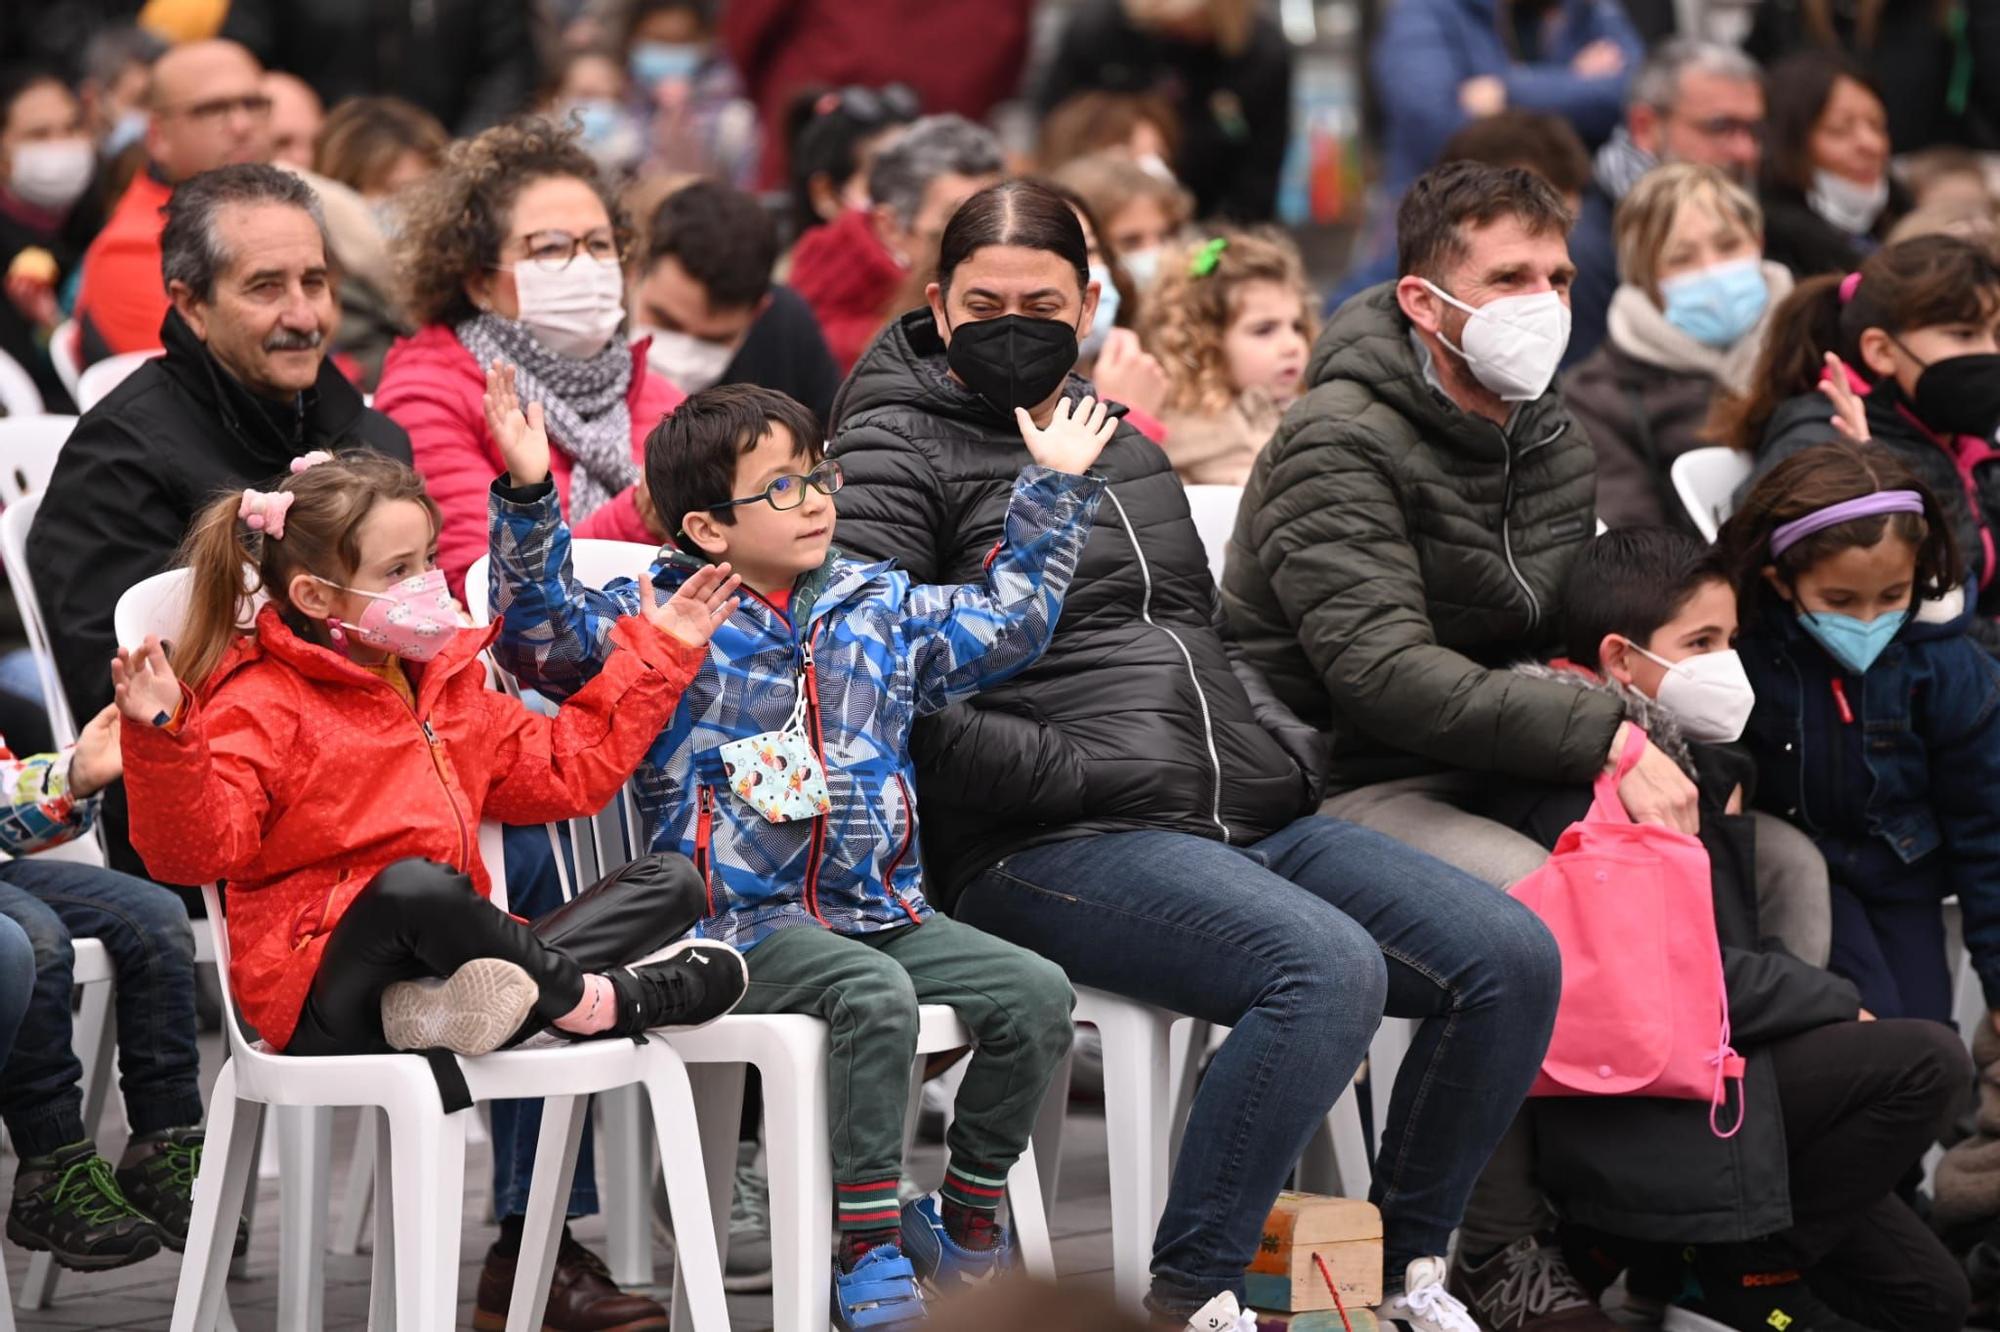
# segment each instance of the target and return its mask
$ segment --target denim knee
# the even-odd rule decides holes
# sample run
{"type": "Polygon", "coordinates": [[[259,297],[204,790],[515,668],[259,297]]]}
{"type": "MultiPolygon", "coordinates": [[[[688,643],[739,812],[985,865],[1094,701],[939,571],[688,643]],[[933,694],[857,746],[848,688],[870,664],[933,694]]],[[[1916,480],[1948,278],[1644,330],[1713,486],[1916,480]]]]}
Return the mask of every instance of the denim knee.
{"type": "Polygon", "coordinates": [[[195,946],[193,925],[180,899],[171,892],[143,880],[131,879],[130,883],[133,890],[119,902],[119,912],[126,916],[152,951],[181,959],[183,968],[192,968],[195,946]]]}
{"type": "Polygon", "coordinates": [[[70,933],[59,917],[43,904],[36,902],[12,917],[20,927],[32,952],[34,970],[39,980],[45,983],[66,982],[74,971],[74,948],[70,933]]]}
{"type": "MultiPolygon", "coordinates": [[[[1343,915],[1329,917],[1317,930],[1294,937],[1284,955],[1274,960],[1280,968],[1279,977],[1258,1004],[1271,1009],[1300,1037],[1313,1032],[1322,1038],[1353,1028],[1358,1052],[1380,1024],[1388,999],[1388,967],[1379,945],[1363,927],[1343,915]]],[[[1332,1068],[1335,1061],[1311,1061],[1309,1065],[1328,1064],[1320,1073],[1342,1086],[1354,1074],[1354,1067],[1332,1068]]]]}
{"type": "Polygon", "coordinates": [[[6,1046],[11,1045],[14,1028],[30,1004],[37,971],[34,948],[24,931],[9,917],[0,917],[0,1067],[6,1062],[6,1046]]]}
{"type": "Polygon", "coordinates": [[[1521,1021],[1536,1020],[1552,1024],[1561,992],[1561,956],[1556,939],[1541,919],[1526,907],[1499,892],[1492,892],[1485,919],[1480,928],[1480,945],[1468,983],[1469,999],[1505,1004],[1521,1021]]]}

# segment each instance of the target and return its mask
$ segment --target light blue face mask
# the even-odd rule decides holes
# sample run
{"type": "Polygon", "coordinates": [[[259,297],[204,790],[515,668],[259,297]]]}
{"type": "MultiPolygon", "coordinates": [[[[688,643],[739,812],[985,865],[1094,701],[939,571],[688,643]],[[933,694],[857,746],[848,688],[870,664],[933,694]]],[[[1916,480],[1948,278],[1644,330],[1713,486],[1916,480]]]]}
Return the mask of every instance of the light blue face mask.
{"type": "Polygon", "coordinates": [[[1769,293],[1760,258],[1753,257],[1726,262],[1664,280],[1660,284],[1666,321],[1706,347],[1721,349],[1731,347],[1754,327],[1768,304],[1769,293]]]}
{"type": "Polygon", "coordinates": [[[1869,621],[1834,612],[1800,612],[1797,618],[1802,628],[1845,668],[1857,674],[1865,674],[1907,621],[1909,613],[1907,609],[1883,614],[1869,621]]]}
{"type": "Polygon", "coordinates": [[[685,81],[692,78],[707,56],[706,48],[698,44],[649,42],[635,44],[629,55],[628,66],[633,79],[649,91],[668,81],[685,81]]]}
{"type": "Polygon", "coordinates": [[[1079,357],[1093,357],[1101,350],[1116,320],[1121,298],[1108,267],[1100,263],[1092,263],[1089,267],[1090,279],[1098,283],[1100,288],[1097,308],[1092,324],[1079,343],[1079,357]]]}

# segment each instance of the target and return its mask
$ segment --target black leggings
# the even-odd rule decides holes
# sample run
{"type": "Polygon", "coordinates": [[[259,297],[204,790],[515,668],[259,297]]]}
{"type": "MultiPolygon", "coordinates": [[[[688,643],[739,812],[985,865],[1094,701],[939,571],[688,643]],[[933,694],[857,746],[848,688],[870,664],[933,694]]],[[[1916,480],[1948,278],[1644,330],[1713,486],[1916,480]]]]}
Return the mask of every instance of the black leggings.
{"type": "Polygon", "coordinates": [[[380,1019],[380,995],[398,981],[446,976],[475,958],[496,957],[520,964],[540,989],[532,1014],[509,1044],[525,1039],[576,1007],[583,995],[583,975],[636,961],[681,936],[706,913],[706,897],[699,874],[685,857],[666,852],[632,862],[530,924],[500,911],[479,895],[467,876],[436,862],[408,858],[388,866],[360,892],[332,930],[294,1032],[284,1052],[293,1055],[332,1055],[388,1052],[380,1019]]]}

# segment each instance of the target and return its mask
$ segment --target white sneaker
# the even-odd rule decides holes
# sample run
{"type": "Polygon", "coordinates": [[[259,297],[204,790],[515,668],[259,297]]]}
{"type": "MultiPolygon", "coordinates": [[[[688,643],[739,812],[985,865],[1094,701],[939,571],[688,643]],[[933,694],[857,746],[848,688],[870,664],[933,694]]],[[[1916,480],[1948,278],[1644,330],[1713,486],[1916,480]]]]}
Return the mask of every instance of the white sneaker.
{"type": "Polygon", "coordinates": [[[1481,1327],[1462,1302],[1448,1292],[1445,1283],[1447,1263],[1442,1257],[1427,1257],[1413,1260],[1407,1267],[1403,1291],[1391,1296],[1373,1310],[1376,1320],[1385,1328],[1400,1328],[1410,1332],[1482,1332],[1481,1327]]]}
{"type": "Polygon", "coordinates": [[[1233,1292],[1222,1292],[1189,1319],[1186,1325],[1189,1332],[1258,1332],[1258,1323],[1254,1313],[1242,1310],[1233,1292]]]}

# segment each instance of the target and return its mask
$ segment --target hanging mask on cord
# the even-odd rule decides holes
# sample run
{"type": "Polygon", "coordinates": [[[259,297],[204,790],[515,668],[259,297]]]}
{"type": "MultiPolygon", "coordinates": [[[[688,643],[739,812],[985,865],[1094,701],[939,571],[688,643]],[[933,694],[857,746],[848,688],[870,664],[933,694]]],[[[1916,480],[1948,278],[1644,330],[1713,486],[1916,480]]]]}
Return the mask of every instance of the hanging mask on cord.
{"type": "Polygon", "coordinates": [[[805,728],[808,677],[801,671],[796,681],[796,703],[785,727],[727,743],[718,748],[733,793],[768,822],[784,823],[828,814],[832,807],[822,767],[807,738],[805,728]]]}
{"type": "Polygon", "coordinates": [[[964,383],[1009,421],[1015,408],[1032,408],[1041,404],[1060,388],[1079,356],[1078,330],[1063,320],[1010,315],[965,322],[954,327],[947,351],[947,365],[964,383]]]}
{"type": "Polygon", "coordinates": [[[1863,186],[1825,169],[1816,169],[1813,174],[1813,184],[1808,194],[1808,205],[1824,220],[1850,235],[1863,236],[1869,235],[1889,201],[1890,187],[1886,173],[1871,186],[1863,186]]]}

